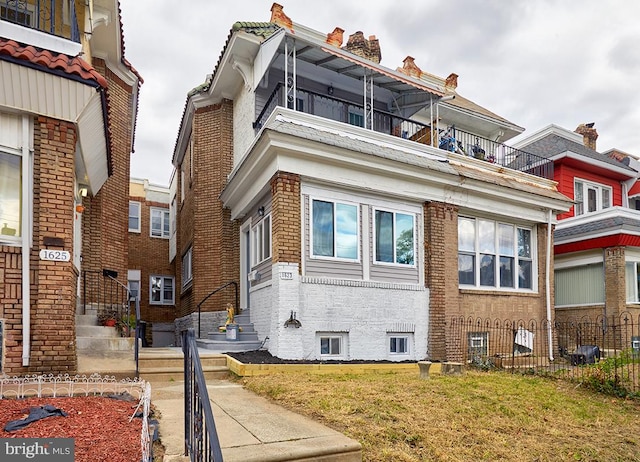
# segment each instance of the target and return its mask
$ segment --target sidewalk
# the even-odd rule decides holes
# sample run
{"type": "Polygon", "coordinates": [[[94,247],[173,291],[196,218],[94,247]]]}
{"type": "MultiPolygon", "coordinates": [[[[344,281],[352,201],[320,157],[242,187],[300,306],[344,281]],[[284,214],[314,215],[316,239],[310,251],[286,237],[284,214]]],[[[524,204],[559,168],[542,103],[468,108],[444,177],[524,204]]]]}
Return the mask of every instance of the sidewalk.
{"type": "MultiPolygon", "coordinates": [[[[225,380],[209,380],[207,387],[211,402],[216,426],[225,462],[265,462],[305,460],[316,461],[361,462],[361,444],[308,418],[298,415],[272,403],[244,389],[241,385],[225,380]]],[[[165,447],[164,462],[189,461],[184,455],[184,383],[180,381],[168,382],[151,382],[153,404],[160,413],[159,424],[160,439],[165,447]]]]}

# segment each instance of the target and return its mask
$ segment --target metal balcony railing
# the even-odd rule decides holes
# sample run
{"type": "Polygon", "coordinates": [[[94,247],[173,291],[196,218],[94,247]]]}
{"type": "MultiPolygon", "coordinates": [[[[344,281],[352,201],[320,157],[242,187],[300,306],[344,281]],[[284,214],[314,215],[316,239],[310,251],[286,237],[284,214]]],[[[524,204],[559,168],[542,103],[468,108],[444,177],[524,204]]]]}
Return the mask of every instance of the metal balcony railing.
{"type": "Polygon", "coordinates": [[[76,11],[75,1],[51,0],[0,0],[0,19],[9,22],[53,35],[65,38],[80,44],[80,35],[76,11]]]}
{"type": "MultiPolygon", "coordinates": [[[[441,130],[437,141],[432,142],[432,137],[437,131],[435,127],[379,110],[374,110],[372,129],[377,132],[399,137],[423,144],[436,146],[444,150],[454,152],[548,179],[553,179],[553,162],[547,159],[455,128],[454,126],[441,130]]],[[[364,127],[364,106],[349,101],[298,88],[296,98],[296,110],[347,124],[364,127]]],[[[283,83],[278,83],[254,123],[256,131],[260,130],[271,113],[279,106],[283,106],[283,83]]],[[[288,102],[289,109],[293,108],[292,102],[288,102]]]]}

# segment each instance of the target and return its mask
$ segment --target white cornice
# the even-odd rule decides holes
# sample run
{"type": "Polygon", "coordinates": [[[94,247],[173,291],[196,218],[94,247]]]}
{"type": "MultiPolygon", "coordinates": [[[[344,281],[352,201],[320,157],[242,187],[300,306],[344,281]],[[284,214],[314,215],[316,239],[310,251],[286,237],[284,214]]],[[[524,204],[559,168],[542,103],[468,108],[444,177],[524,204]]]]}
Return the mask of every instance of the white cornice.
{"type": "Polygon", "coordinates": [[[552,135],[558,135],[568,140],[582,144],[583,142],[583,136],[556,125],[551,124],[526,137],[511,146],[517,149],[524,149],[525,145],[531,144],[542,139],[547,136],[552,135]]]}

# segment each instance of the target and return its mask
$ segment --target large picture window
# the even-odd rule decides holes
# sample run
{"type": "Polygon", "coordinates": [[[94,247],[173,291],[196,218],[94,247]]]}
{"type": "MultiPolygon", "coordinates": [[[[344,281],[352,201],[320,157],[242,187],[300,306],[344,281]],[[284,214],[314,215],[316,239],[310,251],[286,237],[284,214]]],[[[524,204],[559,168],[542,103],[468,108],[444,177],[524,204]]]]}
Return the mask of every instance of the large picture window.
{"type": "Polygon", "coordinates": [[[22,183],[22,156],[15,155],[0,151],[0,234],[2,238],[8,239],[17,238],[22,235],[21,229],[22,193],[21,195],[22,183]]]}
{"type": "Polygon", "coordinates": [[[414,265],[415,243],[414,215],[387,211],[375,210],[375,262],[414,265]]]}
{"type": "Polygon", "coordinates": [[[327,257],[358,260],[358,209],[355,205],[318,200],[312,200],[312,256],[317,257],[327,257]]]}
{"type": "Polygon", "coordinates": [[[459,284],[468,286],[507,289],[517,289],[524,290],[533,289],[533,281],[535,249],[533,245],[532,229],[490,220],[460,217],[458,221],[458,252],[459,284]]]}
{"type": "Polygon", "coordinates": [[[164,238],[168,239],[170,236],[170,214],[169,210],[164,209],[160,208],[150,208],[150,235],[153,237],[164,238]]]}
{"type": "Polygon", "coordinates": [[[251,262],[252,266],[255,266],[271,257],[271,235],[272,231],[271,226],[271,215],[267,215],[251,229],[251,262]]]}
{"type": "Polygon", "coordinates": [[[612,188],[608,186],[577,179],[574,179],[574,198],[576,202],[575,207],[575,216],[599,211],[611,207],[611,202],[612,188]]]}

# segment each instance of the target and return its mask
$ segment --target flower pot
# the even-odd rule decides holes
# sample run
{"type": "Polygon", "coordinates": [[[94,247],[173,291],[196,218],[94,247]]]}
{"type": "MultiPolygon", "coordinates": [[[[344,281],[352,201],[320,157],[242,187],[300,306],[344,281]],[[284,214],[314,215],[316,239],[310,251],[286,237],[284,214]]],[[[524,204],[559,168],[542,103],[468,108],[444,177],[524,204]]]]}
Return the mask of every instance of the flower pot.
{"type": "Polygon", "coordinates": [[[104,326],[109,327],[114,327],[116,324],[116,320],[114,319],[108,319],[104,321],[104,326]]]}

